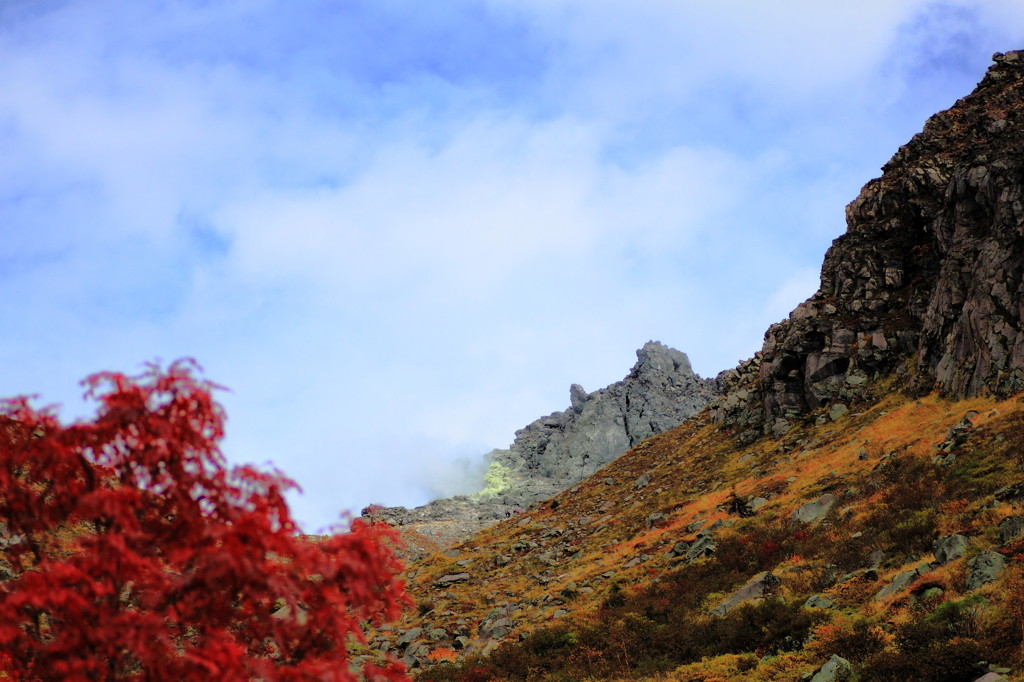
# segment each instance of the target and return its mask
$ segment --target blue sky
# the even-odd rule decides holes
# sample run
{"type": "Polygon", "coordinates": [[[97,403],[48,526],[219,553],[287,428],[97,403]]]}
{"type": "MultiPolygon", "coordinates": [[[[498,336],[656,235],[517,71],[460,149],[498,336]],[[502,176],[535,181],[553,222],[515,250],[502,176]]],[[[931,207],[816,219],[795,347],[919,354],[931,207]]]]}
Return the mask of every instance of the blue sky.
{"type": "Polygon", "coordinates": [[[230,392],[220,395],[230,415],[225,450],[234,462],[274,462],[305,489],[292,506],[309,531],[372,502],[412,505],[471,486],[484,452],[509,445],[515,429],[566,405],[571,382],[593,391],[625,376],[643,342],[653,338],[685,351],[700,374],[711,376],[759,350],[764,330],[815,290],[823,253],[844,228],[844,206],[929,116],[970,92],[996,51],[1024,48],[1024,6],[1015,2],[721,2],[559,0],[282,2],[271,1],[6,1],[0,11],[0,395],[40,394],[39,404],[60,403],[67,421],[89,414],[77,381],[98,370],[137,371],[143,361],[193,356],[230,392]]]}

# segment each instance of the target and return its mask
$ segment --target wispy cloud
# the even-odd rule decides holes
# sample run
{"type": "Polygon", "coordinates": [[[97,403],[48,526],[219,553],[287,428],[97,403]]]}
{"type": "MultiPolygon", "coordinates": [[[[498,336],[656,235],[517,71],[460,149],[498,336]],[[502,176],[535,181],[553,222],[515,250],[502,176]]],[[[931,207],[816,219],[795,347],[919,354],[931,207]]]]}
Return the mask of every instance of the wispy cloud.
{"type": "Polygon", "coordinates": [[[1005,3],[864,2],[841,8],[815,2],[689,4],[563,0],[304,3],[218,1],[173,3],[71,0],[64,2],[7,2],[0,7],[0,310],[8,324],[0,344],[0,393],[39,392],[80,415],[75,380],[96,369],[132,369],[145,359],[196,355],[214,379],[230,386],[228,451],[234,460],[273,461],[305,485],[296,509],[312,527],[368,502],[413,503],[458,486],[459,461],[508,444],[515,428],[565,405],[570,382],[593,390],[623,377],[642,343],[652,337],[688,352],[699,373],[712,374],[757,350],[763,330],[811,292],[824,248],[843,231],[843,206],[929,115],[969,91],[994,51],[1019,47],[1024,10],[1005,3]]]}

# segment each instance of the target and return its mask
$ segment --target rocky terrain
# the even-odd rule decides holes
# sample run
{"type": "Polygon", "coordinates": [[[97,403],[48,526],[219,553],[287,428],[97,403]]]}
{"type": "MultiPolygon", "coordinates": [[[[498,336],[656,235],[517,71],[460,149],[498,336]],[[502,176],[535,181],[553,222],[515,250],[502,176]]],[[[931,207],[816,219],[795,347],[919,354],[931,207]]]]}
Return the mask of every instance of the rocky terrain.
{"type": "Polygon", "coordinates": [[[970,397],[987,391],[1002,396],[1024,389],[1024,333],[1021,304],[1024,299],[1024,186],[1021,181],[1024,168],[1023,53],[999,54],[975,92],[933,117],[884,167],[883,176],[868,183],[847,209],[847,230],[826,253],[819,292],[766,333],[760,375],[768,431],[781,435],[792,418],[826,405],[847,402],[870,388],[870,382],[897,370],[911,389],[921,394],[936,389],[951,397],[970,397]]]}
{"type": "Polygon", "coordinates": [[[686,354],[651,340],[636,352],[638,360],[624,380],[588,394],[578,383],[570,386],[570,408],[542,417],[515,433],[515,440],[509,449],[492,451],[487,457],[489,464],[485,488],[474,495],[441,499],[411,510],[403,507],[371,507],[364,510],[364,516],[399,527],[408,545],[407,556],[417,556],[464,539],[487,526],[521,512],[531,504],[543,501],[586,478],[641,442],[674,427],[706,405],[715,394],[722,380],[706,380],[694,374],[686,354]]]}
{"type": "MultiPolygon", "coordinates": [[[[571,408],[524,428],[510,450],[495,454],[494,501],[532,476],[537,497],[579,475],[592,475],[455,545],[411,562],[405,577],[418,606],[399,623],[370,630],[360,657],[398,656],[424,681],[655,680],[666,682],[897,680],[912,682],[1004,682],[1024,679],[1024,328],[1024,52],[999,53],[974,93],[932,118],[847,208],[847,230],[826,253],[819,292],[766,332],[762,353],[702,385],[710,402],[691,419],[647,439],[627,387],[587,395],[574,389],[571,408]],[[569,445],[585,415],[603,413],[605,400],[613,418],[588,438],[596,454],[609,443],[626,444],[630,451],[606,461],[569,445]]],[[[652,366],[668,377],[668,362],[642,357],[625,383],[652,366]]],[[[653,434],[662,422],[647,420],[653,434]]]]}

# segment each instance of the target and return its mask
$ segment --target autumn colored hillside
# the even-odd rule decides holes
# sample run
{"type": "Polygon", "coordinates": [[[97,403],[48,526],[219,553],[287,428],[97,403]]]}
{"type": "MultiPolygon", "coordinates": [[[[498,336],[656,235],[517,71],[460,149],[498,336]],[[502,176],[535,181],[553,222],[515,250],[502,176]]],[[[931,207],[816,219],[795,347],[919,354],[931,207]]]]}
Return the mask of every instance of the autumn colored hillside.
{"type": "Polygon", "coordinates": [[[400,654],[427,679],[615,679],[658,675],[667,680],[795,679],[822,666],[834,653],[850,661],[865,679],[887,679],[906,668],[949,657],[958,675],[941,679],[977,679],[992,665],[1003,671],[1019,667],[1024,616],[1024,519],[1019,508],[1024,492],[1024,401],[981,398],[955,402],[933,395],[914,400],[897,392],[833,418],[813,412],[784,437],[742,447],[729,429],[714,424],[708,412],[678,428],[647,441],[580,485],[448,551],[408,566],[408,588],[419,606],[396,627],[383,630],[370,642],[375,651],[400,654]],[[921,652],[904,643],[939,614],[955,612],[957,623],[940,625],[921,652]],[[732,598],[747,585],[747,600],[732,598]],[[435,665],[450,659],[458,666],[435,665]]]}
{"type": "Polygon", "coordinates": [[[847,207],[847,228],[825,255],[819,291],[766,333],[762,353],[718,378],[721,394],[685,424],[641,443],[578,485],[445,551],[438,551],[407,566],[408,589],[419,607],[396,625],[373,631],[361,657],[400,656],[422,681],[662,679],[683,682],[734,680],[985,682],[1024,679],[1024,402],[1024,52],[1000,53],[973,93],[931,118],[847,207]]]}

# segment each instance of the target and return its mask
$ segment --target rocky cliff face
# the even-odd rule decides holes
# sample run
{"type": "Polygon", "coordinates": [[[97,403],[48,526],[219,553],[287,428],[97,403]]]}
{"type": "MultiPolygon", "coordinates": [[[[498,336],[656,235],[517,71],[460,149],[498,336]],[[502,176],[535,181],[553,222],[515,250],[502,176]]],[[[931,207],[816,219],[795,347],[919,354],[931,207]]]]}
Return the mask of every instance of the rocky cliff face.
{"type": "Polygon", "coordinates": [[[645,439],[679,425],[684,419],[700,410],[713,396],[713,383],[695,375],[685,354],[656,342],[649,342],[636,352],[638,359],[626,379],[589,394],[576,383],[570,389],[571,407],[535,421],[515,434],[515,441],[509,449],[492,451],[489,486],[481,495],[514,504],[522,504],[546,499],[590,475],[645,439]]]}
{"type": "Polygon", "coordinates": [[[570,408],[539,419],[517,432],[509,449],[491,451],[485,489],[473,495],[439,500],[412,510],[401,507],[376,507],[363,513],[402,528],[413,546],[417,544],[413,533],[443,546],[467,537],[483,527],[516,513],[530,504],[547,499],[582,480],[644,440],[681,424],[683,420],[703,408],[714,396],[720,381],[702,379],[693,372],[686,354],[652,340],[637,351],[637,361],[625,379],[589,394],[576,383],[570,389],[570,408]]]}
{"type": "Polygon", "coordinates": [[[896,371],[911,391],[927,392],[935,388],[952,397],[970,397],[986,391],[1002,395],[1024,389],[1024,333],[1021,314],[1024,301],[1024,51],[994,55],[995,63],[973,93],[932,118],[883,168],[883,176],[869,182],[847,209],[847,232],[835,241],[825,257],[819,292],[766,332],[759,372],[766,421],[764,432],[785,433],[793,417],[825,406],[866,396],[875,380],[896,371]]]}

